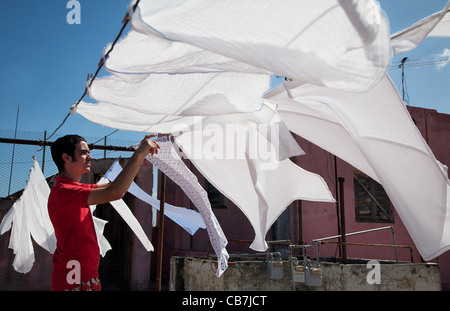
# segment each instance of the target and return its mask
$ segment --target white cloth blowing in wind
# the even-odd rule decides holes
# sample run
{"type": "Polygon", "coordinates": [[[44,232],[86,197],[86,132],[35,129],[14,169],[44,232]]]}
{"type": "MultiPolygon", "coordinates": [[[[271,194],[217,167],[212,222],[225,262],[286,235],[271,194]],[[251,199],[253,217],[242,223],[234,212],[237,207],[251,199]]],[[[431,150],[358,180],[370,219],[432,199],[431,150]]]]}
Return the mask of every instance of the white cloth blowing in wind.
{"type": "Polygon", "coordinates": [[[338,156],[382,184],[422,256],[426,260],[430,260],[450,249],[450,184],[445,167],[438,162],[412,120],[402,100],[390,78],[387,76],[382,82],[367,93],[353,93],[293,82],[285,83],[266,95],[266,99],[278,104],[278,111],[288,128],[295,133],[338,156]]]}
{"type": "Polygon", "coordinates": [[[392,46],[394,54],[405,53],[417,47],[424,40],[428,37],[450,37],[450,0],[443,9],[419,21],[407,28],[391,35],[392,46]]]}
{"type": "Polygon", "coordinates": [[[16,271],[22,273],[28,273],[31,269],[35,260],[33,244],[31,238],[39,245],[52,254],[56,248],[56,239],[52,225],[48,214],[47,205],[50,189],[44,177],[36,159],[34,159],[34,164],[30,170],[29,179],[21,197],[17,200],[4,217],[0,225],[0,235],[11,229],[9,248],[13,249],[15,255],[13,266],[16,271]]]}

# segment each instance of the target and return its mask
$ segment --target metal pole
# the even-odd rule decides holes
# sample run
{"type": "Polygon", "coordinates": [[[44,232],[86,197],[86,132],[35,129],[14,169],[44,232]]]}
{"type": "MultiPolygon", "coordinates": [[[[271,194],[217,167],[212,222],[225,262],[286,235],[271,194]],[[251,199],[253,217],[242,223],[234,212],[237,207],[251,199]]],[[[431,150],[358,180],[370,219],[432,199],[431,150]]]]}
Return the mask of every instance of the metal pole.
{"type": "MultiPolygon", "coordinates": [[[[395,230],[393,226],[391,227],[393,239],[393,244],[396,245],[395,230]]],[[[396,261],[399,262],[398,251],[396,246],[395,249],[394,247],[395,253],[396,261]]]]}
{"type": "MultiPolygon", "coordinates": [[[[334,156],[334,174],[335,182],[336,208],[337,223],[338,235],[340,236],[341,234],[340,220],[339,211],[339,201],[338,186],[337,167],[337,158],[338,157],[334,156]]],[[[338,246],[339,254],[340,257],[342,253],[342,247],[340,243],[338,246]]],[[[341,241],[340,237],[339,240],[337,241],[341,242],[341,241]]]]}
{"type": "MultiPolygon", "coordinates": [[[[104,139],[104,144],[106,147],[107,143],[107,136],[105,136],[104,139]]],[[[104,157],[106,160],[106,148],[104,151],[104,157]]]]}
{"type": "Polygon", "coordinates": [[[399,67],[401,67],[402,71],[402,98],[404,102],[405,100],[405,86],[404,69],[404,65],[406,61],[408,58],[406,57],[402,59],[401,64],[399,67]]]}
{"type": "Polygon", "coordinates": [[[301,244],[303,244],[303,225],[302,208],[302,202],[301,200],[297,200],[298,215],[299,231],[298,243],[301,244]]]}
{"type": "MultiPolygon", "coordinates": [[[[45,165],[46,150],[46,146],[44,144],[43,149],[42,165],[42,173],[44,173],[45,165]]],[[[44,134],[44,141],[46,141],[47,137],[47,132],[45,129],[44,134]]]]}
{"type": "MultiPolygon", "coordinates": [[[[350,236],[359,234],[372,232],[382,230],[388,229],[392,229],[394,227],[392,226],[388,226],[384,227],[376,228],[364,230],[345,234],[346,236],[350,236]]],[[[338,238],[341,236],[339,235],[334,235],[336,236],[332,236],[316,239],[314,239],[313,242],[324,241],[332,239],[338,238]]]]}
{"type": "Polygon", "coordinates": [[[345,178],[341,177],[338,178],[339,183],[339,187],[340,207],[341,225],[342,253],[342,263],[345,264],[347,263],[346,245],[343,243],[346,243],[346,239],[345,218],[345,213],[344,192],[344,184],[345,178]]]}
{"type": "MultiPolygon", "coordinates": [[[[8,196],[10,195],[11,185],[13,169],[14,160],[15,150],[15,144],[13,144],[13,149],[11,161],[10,176],[8,191],[8,196]]],[[[20,108],[19,104],[17,110],[16,121],[15,130],[14,139],[16,139],[18,123],[19,113],[19,106],[20,108]]]]}
{"type": "Polygon", "coordinates": [[[158,240],[157,264],[156,283],[156,290],[161,291],[162,268],[163,252],[164,229],[164,209],[165,197],[166,175],[162,172],[161,184],[160,182],[161,188],[161,192],[159,217],[158,240]]]}

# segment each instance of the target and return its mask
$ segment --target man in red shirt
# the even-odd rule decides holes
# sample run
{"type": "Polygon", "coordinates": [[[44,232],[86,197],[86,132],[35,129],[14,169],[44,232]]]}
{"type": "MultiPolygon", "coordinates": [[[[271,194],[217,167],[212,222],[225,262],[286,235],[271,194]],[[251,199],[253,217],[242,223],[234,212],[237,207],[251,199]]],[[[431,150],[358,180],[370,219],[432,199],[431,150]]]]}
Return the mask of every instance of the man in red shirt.
{"type": "Polygon", "coordinates": [[[54,227],[57,242],[57,246],[53,256],[52,290],[101,290],[98,272],[100,253],[91,212],[89,206],[105,203],[123,198],[147,155],[157,153],[159,147],[157,143],[148,139],[156,135],[147,135],[142,141],[140,147],[136,150],[119,176],[112,183],[100,186],[79,183],[82,175],[89,172],[92,158],[86,140],[78,135],[67,135],[56,140],[51,147],[52,157],[59,170],[59,176],[55,180],[55,185],[51,191],[48,202],[49,215],[54,227]]]}

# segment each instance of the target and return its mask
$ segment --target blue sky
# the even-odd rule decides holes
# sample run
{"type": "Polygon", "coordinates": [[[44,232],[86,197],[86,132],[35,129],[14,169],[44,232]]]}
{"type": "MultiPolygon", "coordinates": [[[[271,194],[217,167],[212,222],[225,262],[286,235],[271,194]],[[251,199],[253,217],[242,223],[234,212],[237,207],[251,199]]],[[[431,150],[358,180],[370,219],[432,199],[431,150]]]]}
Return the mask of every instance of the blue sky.
{"type": "MultiPolygon", "coordinates": [[[[113,41],[122,26],[121,22],[126,13],[128,1],[122,0],[79,0],[81,7],[81,24],[68,25],[66,17],[70,10],[66,8],[67,0],[45,0],[27,1],[0,1],[0,31],[2,42],[0,49],[0,89],[1,99],[0,130],[14,130],[18,104],[20,108],[18,130],[23,131],[42,132],[46,130],[50,134],[59,126],[71,107],[83,94],[87,75],[96,71],[104,46],[113,41]]],[[[410,52],[396,56],[393,60],[393,69],[388,72],[399,88],[401,84],[401,70],[396,67],[404,56],[409,58],[411,66],[405,68],[409,105],[435,109],[440,112],[450,114],[450,63],[439,70],[436,65],[423,65],[438,59],[447,61],[449,57],[439,57],[446,49],[450,49],[450,38],[428,38],[422,45],[410,52]]],[[[396,32],[443,8],[448,0],[383,0],[379,3],[390,19],[391,32],[396,32]]],[[[100,137],[111,133],[113,129],[94,124],[80,116],[70,116],[57,134],[77,133],[83,136],[100,137]]],[[[120,131],[110,137],[135,141],[144,135],[120,131]]]]}

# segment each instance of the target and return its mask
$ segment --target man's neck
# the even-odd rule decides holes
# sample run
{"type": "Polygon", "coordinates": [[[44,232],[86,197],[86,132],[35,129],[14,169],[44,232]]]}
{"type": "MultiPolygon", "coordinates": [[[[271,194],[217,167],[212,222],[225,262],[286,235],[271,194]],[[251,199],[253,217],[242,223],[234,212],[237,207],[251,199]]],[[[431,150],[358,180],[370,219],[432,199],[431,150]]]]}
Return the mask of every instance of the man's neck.
{"type": "Polygon", "coordinates": [[[75,172],[69,172],[66,170],[65,170],[58,175],[61,177],[63,177],[71,180],[76,182],[80,182],[82,176],[83,175],[75,172]]]}

